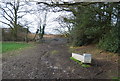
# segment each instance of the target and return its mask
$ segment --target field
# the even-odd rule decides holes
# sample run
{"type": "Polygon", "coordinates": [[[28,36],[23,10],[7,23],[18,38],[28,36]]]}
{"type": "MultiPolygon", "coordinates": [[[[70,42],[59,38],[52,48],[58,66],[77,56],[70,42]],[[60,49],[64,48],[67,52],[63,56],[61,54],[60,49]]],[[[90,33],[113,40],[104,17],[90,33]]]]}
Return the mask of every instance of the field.
{"type": "MultiPolygon", "coordinates": [[[[5,53],[10,51],[14,51],[20,49],[22,49],[26,47],[30,46],[30,44],[24,43],[11,42],[2,42],[4,43],[0,43],[2,46],[2,53],[5,53]]],[[[0,49],[1,49],[1,48],[0,47],[0,49]]]]}

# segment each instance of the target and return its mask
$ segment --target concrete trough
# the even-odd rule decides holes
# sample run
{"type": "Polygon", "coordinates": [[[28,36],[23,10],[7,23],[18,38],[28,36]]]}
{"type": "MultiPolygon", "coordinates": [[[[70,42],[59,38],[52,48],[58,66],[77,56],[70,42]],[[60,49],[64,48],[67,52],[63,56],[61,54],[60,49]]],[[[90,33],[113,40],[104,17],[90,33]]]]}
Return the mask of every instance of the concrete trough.
{"type": "Polygon", "coordinates": [[[91,54],[84,53],[83,55],[75,53],[72,53],[72,57],[82,62],[83,63],[91,63],[92,57],[91,59],[91,54]]]}

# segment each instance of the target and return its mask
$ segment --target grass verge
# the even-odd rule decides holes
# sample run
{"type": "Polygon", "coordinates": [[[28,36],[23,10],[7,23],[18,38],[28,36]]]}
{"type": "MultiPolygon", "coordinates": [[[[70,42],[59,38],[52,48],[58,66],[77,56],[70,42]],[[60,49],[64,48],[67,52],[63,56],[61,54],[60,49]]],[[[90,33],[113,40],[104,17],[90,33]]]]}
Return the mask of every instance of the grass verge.
{"type": "Polygon", "coordinates": [[[115,81],[120,81],[120,77],[113,77],[112,80],[115,81]]]}
{"type": "Polygon", "coordinates": [[[31,44],[24,43],[20,43],[19,41],[19,43],[15,42],[2,42],[4,43],[0,43],[2,44],[2,48],[1,47],[0,49],[2,49],[2,54],[3,53],[5,53],[11,51],[22,49],[26,47],[31,46],[31,44]]]}
{"type": "Polygon", "coordinates": [[[83,67],[88,68],[86,67],[91,67],[91,65],[85,64],[84,64],[80,61],[72,57],[70,57],[70,59],[76,62],[82,66],[83,67]]]}
{"type": "Polygon", "coordinates": [[[2,54],[2,42],[0,42],[0,54],[2,54]]]}

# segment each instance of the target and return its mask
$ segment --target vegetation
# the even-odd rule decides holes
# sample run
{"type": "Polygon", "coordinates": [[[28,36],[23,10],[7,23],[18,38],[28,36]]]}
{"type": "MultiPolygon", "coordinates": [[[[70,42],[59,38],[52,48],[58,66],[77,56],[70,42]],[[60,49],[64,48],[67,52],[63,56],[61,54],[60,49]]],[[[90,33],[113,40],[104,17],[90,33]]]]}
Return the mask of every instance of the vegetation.
{"type": "Polygon", "coordinates": [[[71,42],[72,46],[81,46],[95,43],[96,44],[102,49],[107,51],[114,52],[119,52],[120,44],[120,40],[119,36],[120,36],[119,30],[120,24],[119,17],[120,19],[119,14],[120,13],[119,11],[120,5],[117,3],[111,3],[107,2],[109,3],[96,3],[85,6],[81,6],[77,5],[71,8],[70,6],[69,9],[72,13],[73,15],[74,16],[70,18],[72,19],[66,17],[65,16],[64,21],[70,24],[72,23],[73,25],[72,29],[70,30],[70,34],[71,42]]]}
{"type": "Polygon", "coordinates": [[[115,30],[111,30],[110,32],[105,35],[104,36],[99,42],[98,46],[103,49],[107,51],[114,52],[118,52],[119,50],[119,43],[120,41],[115,30]]]}
{"type": "Polygon", "coordinates": [[[70,57],[70,59],[76,62],[82,66],[83,67],[87,68],[88,67],[92,67],[90,65],[86,64],[84,64],[80,61],[72,57],[70,57]]]}
{"type": "MultiPolygon", "coordinates": [[[[17,31],[19,34],[18,33],[17,38],[18,36],[17,41],[24,41],[28,42],[28,39],[30,42],[30,37],[27,36],[30,34],[31,34],[29,30],[27,34],[26,35],[27,28],[23,28],[22,26],[19,26],[17,31]]],[[[14,37],[12,33],[13,31],[12,32],[11,28],[2,28],[2,40],[5,41],[14,41],[14,37]]],[[[32,39],[32,38],[31,37],[31,39],[32,39]]]]}
{"type": "Polygon", "coordinates": [[[53,54],[58,54],[59,51],[55,50],[53,50],[52,49],[51,54],[55,55],[53,54]]]}
{"type": "Polygon", "coordinates": [[[115,81],[120,81],[120,77],[113,77],[112,80],[115,81]]]}
{"type": "MultiPolygon", "coordinates": [[[[27,26],[32,23],[31,22],[27,22],[29,21],[23,19],[23,18],[26,14],[31,12],[33,10],[29,9],[31,10],[23,9],[23,7],[27,7],[29,3],[27,4],[24,2],[19,1],[21,0],[15,0],[13,1],[5,2],[1,2],[1,7],[0,5],[1,13],[0,14],[2,18],[2,20],[0,20],[0,22],[4,24],[5,25],[10,28],[10,30],[12,37],[13,40],[11,41],[15,40],[13,41],[18,41],[19,40],[19,36],[20,32],[24,30],[25,35],[26,34],[28,34],[29,31],[28,30],[29,27],[27,26]],[[20,20],[21,18],[23,22],[24,21],[24,25],[23,23],[22,24],[20,20]]],[[[26,36],[26,42],[28,42],[27,37],[27,35],[26,36]]]]}
{"type": "Polygon", "coordinates": [[[2,53],[6,53],[7,52],[16,50],[25,48],[26,47],[30,46],[30,44],[25,43],[21,43],[9,42],[3,42],[2,45],[2,53]]]}
{"type": "Polygon", "coordinates": [[[2,43],[0,41],[0,55],[2,52],[2,43]]]}
{"type": "MultiPolygon", "coordinates": [[[[82,3],[78,2],[74,3],[67,3],[69,2],[63,3],[59,3],[50,2],[52,3],[43,2],[39,2],[36,4],[40,4],[36,7],[38,8],[36,12],[38,12],[37,19],[38,28],[36,32],[36,34],[34,38],[35,39],[38,34],[40,42],[43,38],[44,33],[45,35],[45,29],[47,25],[47,22],[48,12],[58,12],[62,11],[71,12],[71,14],[64,17],[65,16],[62,16],[56,20],[60,21],[59,23],[61,27],[59,30],[62,29],[62,30],[67,28],[68,31],[64,31],[63,30],[68,38],[69,43],[70,42],[72,46],[81,46],[91,44],[97,44],[98,47],[106,51],[115,52],[119,53],[120,45],[120,32],[119,34],[120,26],[120,5],[119,3],[107,2],[97,3],[99,2],[93,3],[92,2],[86,3],[88,2],[82,3]],[[55,7],[60,7],[58,8],[55,7]]],[[[28,38],[27,36],[29,31],[28,30],[28,25],[27,20],[25,25],[20,25],[22,24],[18,23],[19,18],[22,18],[25,14],[20,16],[18,13],[18,12],[22,10],[20,8],[28,4],[24,4],[21,6],[22,2],[21,4],[19,0],[15,2],[14,1],[14,5],[12,2],[6,3],[2,3],[7,6],[0,7],[5,14],[1,14],[3,18],[10,22],[11,23],[5,23],[5,21],[0,21],[1,22],[4,24],[8,25],[11,29],[12,31],[13,39],[16,41],[18,41],[19,37],[18,37],[20,34],[18,30],[21,30],[18,28],[23,27],[21,28],[27,27],[27,29],[24,29],[24,32],[26,32],[26,35],[24,36],[24,40],[25,38],[27,43],[28,42],[28,38]],[[13,8],[11,11],[9,8],[9,6],[13,8]],[[10,15],[9,16],[10,11],[12,15],[10,15]],[[8,10],[9,12],[7,12],[8,10]]],[[[33,10],[31,10],[26,11],[25,9],[24,13],[28,13],[33,10]]],[[[12,37],[11,35],[10,37],[12,37]]]]}

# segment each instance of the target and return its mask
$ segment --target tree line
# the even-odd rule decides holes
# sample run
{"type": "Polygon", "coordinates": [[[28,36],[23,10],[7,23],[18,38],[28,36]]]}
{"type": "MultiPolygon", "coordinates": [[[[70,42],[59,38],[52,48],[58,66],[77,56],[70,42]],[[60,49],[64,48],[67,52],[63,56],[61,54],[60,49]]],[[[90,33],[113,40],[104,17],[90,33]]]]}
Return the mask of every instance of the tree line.
{"type": "Polygon", "coordinates": [[[69,6],[65,9],[64,7],[64,10],[72,12],[72,15],[69,17],[62,17],[63,23],[67,23],[72,24],[72,25],[68,33],[69,41],[73,46],[79,46],[91,44],[97,44],[98,47],[107,51],[114,52],[120,52],[119,50],[120,48],[120,15],[120,3],[108,2],[104,2],[100,3],[84,3],[80,5],[77,5],[69,6]]]}
{"type": "MultiPolygon", "coordinates": [[[[65,2],[61,3],[57,2],[53,2],[49,3],[45,2],[39,2],[35,3],[40,7],[37,8],[38,14],[36,15],[38,19],[37,18],[39,26],[37,30],[36,31],[36,35],[39,34],[40,40],[42,40],[45,33],[44,31],[45,31],[47,17],[47,13],[50,12],[59,12],[63,11],[67,12],[71,12],[72,13],[68,16],[63,16],[57,19],[57,20],[60,24],[63,29],[67,27],[68,29],[69,30],[64,32],[68,38],[68,41],[74,46],[79,46],[91,44],[95,44],[102,49],[113,52],[120,52],[119,50],[120,48],[120,31],[119,33],[120,27],[120,3],[114,2],[77,2],[73,3],[65,2]],[[41,19],[41,16],[45,16],[43,17],[41,19]],[[44,15],[41,15],[42,14],[44,15]]],[[[17,32],[20,25],[20,24],[18,21],[18,19],[23,17],[26,13],[30,13],[31,10],[20,11],[20,7],[21,5],[21,9],[24,5],[25,4],[20,4],[19,0],[16,1],[18,2],[13,2],[5,3],[4,7],[2,6],[0,6],[0,7],[4,13],[4,14],[1,15],[10,23],[8,23],[1,21],[0,22],[1,22],[7,25],[12,29],[15,40],[17,40],[17,38],[18,32],[17,32]],[[20,16],[21,15],[17,15],[21,12],[26,12],[20,16]],[[9,11],[9,14],[6,12],[9,11]],[[7,6],[8,5],[10,6],[7,6]]],[[[25,33],[28,33],[29,26],[27,25],[30,24],[26,21],[27,22],[23,25],[27,28],[27,32],[25,33]]],[[[27,39],[27,34],[26,37],[27,39]]],[[[60,30],[59,28],[58,30],[60,30]]]]}
{"type": "MultiPolygon", "coordinates": [[[[69,17],[65,16],[61,18],[59,22],[62,22],[61,26],[66,28],[67,26],[68,30],[67,33],[65,30],[65,33],[68,37],[70,43],[74,46],[79,46],[91,44],[95,44],[102,49],[107,51],[114,52],[120,52],[119,50],[120,48],[120,13],[120,3],[118,2],[83,2],[84,3],[80,2],[73,3],[65,2],[62,4],[61,4],[58,2],[51,4],[42,2],[43,3],[46,5],[48,5],[54,7],[60,7],[60,9],[55,11],[64,11],[73,13],[69,17]],[[66,24],[63,24],[64,23],[66,24]]],[[[37,3],[40,4],[42,3],[40,2],[39,2],[37,3]]]]}

